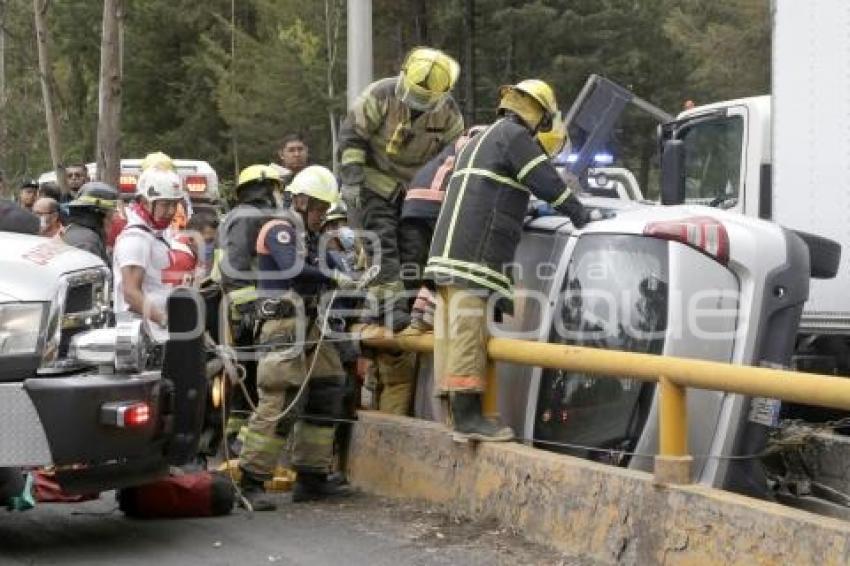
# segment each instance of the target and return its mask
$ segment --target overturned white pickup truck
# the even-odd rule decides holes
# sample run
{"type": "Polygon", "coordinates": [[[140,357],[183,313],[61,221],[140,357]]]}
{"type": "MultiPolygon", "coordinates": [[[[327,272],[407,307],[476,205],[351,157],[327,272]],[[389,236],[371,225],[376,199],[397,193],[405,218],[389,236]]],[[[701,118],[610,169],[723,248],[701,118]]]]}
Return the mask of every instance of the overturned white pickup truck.
{"type": "MultiPolygon", "coordinates": [[[[527,221],[512,270],[516,283],[515,312],[493,330],[507,337],[748,365],[788,366],[795,351],[795,342],[812,275],[835,273],[839,253],[811,255],[810,243],[838,251],[837,243],[788,230],[775,223],[705,206],[656,206],[611,199],[585,199],[588,204],[616,211],[617,217],[576,230],[566,217],[550,216],[527,221]]],[[[632,379],[594,376],[578,372],[499,364],[499,409],[503,420],[534,446],[631,468],[651,470],[658,445],[656,385],[632,379]]],[[[689,447],[694,459],[693,480],[710,486],[771,498],[780,495],[765,457],[785,407],[777,402],[721,392],[692,390],[688,391],[689,447]]],[[[417,395],[417,415],[432,418],[435,412],[429,393],[422,387],[417,395]]],[[[424,367],[419,386],[429,383],[429,368],[424,367]]]]}

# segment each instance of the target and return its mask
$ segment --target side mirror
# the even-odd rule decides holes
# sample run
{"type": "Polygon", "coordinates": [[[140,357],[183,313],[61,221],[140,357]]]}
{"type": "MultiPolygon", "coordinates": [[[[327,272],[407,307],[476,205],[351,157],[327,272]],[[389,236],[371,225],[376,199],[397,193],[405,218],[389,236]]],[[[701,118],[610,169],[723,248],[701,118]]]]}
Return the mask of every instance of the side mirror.
{"type": "Polygon", "coordinates": [[[685,149],[683,140],[670,139],[664,143],[661,162],[661,205],[673,205],[682,204],[685,200],[685,149]]]}

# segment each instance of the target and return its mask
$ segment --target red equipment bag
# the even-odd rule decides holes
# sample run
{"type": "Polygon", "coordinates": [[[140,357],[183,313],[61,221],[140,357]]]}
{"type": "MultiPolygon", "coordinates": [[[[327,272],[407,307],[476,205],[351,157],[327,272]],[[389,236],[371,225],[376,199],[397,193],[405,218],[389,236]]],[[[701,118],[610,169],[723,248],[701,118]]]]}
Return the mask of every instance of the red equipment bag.
{"type": "Polygon", "coordinates": [[[171,476],[150,484],[122,489],[118,492],[119,507],[128,517],[139,518],[180,518],[218,516],[230,513],[235,503],[235,493],[230,478],[221,474],[203,471],[171,476]]]}
{"type": "Polygon", "coordinates": [[[99,498],[99,493],[81,494],[69,494],[65,493],[57,481],[54,473],[42,469],[33,472],[34,479],[33,484],[33,490],[36,501],[43,503],[69,503],[82,502],[99,498]]]}

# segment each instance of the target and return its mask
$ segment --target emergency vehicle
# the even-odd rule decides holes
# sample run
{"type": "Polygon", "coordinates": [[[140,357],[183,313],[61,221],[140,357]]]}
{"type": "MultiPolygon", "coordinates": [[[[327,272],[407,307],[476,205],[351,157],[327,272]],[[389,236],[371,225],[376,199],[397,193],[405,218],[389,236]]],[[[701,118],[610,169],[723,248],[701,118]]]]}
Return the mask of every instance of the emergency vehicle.
{"type": "MultiPolygon", "coordinates": [[[[208,162],[199,160],[174,159],[173,163],[177,172],[184,184],[184,188],[190,198],[193,208],[213,208],[218,206],[220,200],[218,175],[208,162]]],[[[122,159],[120,180],[118,188],[123,197],[130,198],[135,192],[136,186],[141,170],[142,159],[122,159]]],[[[55,182],[56,178],[55,170],[41,174],[38,180],[39,184],[46,182],[55,182]]],[[[97,171],[96,163],[86,163],[89,179],[94,179],[97,171]]]]}
{"type": "Polygon", "coordinates": [[[21,469],[50,466],[56,470],[56,479],[67,493],[90,493],[124,486],[141,484],[166,475],[170,465],[179,465],[194,458],[202,426],[206,391],[205,358],[200,338],[205,324],[198,297],[190,290],[177,290],[169,300],[170,339],[163,344],[154,344],[140,319],[121,320],[114,324],[110,306],[110,272],[96,256],[48,238],[0,231],[0,337],[0,502],[20,492],[21,469]]]}

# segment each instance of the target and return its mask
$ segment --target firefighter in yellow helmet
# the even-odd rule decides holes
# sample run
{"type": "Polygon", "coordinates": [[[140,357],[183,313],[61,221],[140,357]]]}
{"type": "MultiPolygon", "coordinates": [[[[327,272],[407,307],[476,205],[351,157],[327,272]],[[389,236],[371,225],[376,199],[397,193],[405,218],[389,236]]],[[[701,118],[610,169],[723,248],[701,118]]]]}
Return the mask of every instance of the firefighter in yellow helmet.
{"type": "Polygon", "coordinates": [[[169,171],[176,171],[176,168],[171,157],[168,155],[160,151],[148,153],[142,161],[140,167],[143,172],[151,168],[154,168],[169,171]]]}
{"type": "Polygon", "coordinates": [[[458,156],[432,240],[424,277],[436,286],[438,297],[435,318],[435,359],[439,361],[435,370],[441,394],[448,395],[455,434],[478,440],[510,440],[514,431],[482,416],[481,398],[485,386],[488,328],[488,301],[495,295],[497,309],[504,313],[511,310],[512,284],[507,268],[513,259],[531,193],[551,204],[557,212],[566,216],[579,228],[593,218],[560,177],[551,162],[547,151],[555,152],[562,145],[563,129],[540,141],[535,135],[561,127],[555,95],[551,87],[541,80],[532,79],[500,88],[499,119],[467,144],[458,156]],[[540,142],[544,141],[550,147],[545,151],[540,142]]]}
{"type": "MultiPolygon", "coordinates": [[[[399,229],[401,206],[414,174],[461,134],[464,120],[451,93],[461,70],[455,60],[440,50],[419,46],[408,53],[397,76],[382,79],[368,86],[351,107],[340,131],[342,193],[349,210],[350,221],[354,227],[367,233],[364,241],[371,263],[380,265],[380,274],[369,290],[375,294],[379,305],[378,322],[399,330],[408,325],[410,300],[405,293],[402,266],[415,264],[414,250],[407,249],[399,229]]],[[[384,404],[389,412],[406,413],[409,409],[413,388],[415,355],[398,353],[378,357],[378,370],[384,383],[393,384],[383,393],[397,397],[384,404]]],[[[419,284],[416,276],[407,289],[414,295],[419,284]]]]}
{"type": "Polygon", "coordinates": [[[320,316],[322,293],[329,288],[354,289],[357,282],[336,268],[331,257],[320,258],[317,241],[325,214],[339,198],[336,179],[330,171],[320,166],[309,166],[295,176],[290,186],[293,199],[291,208],[268,220],[262,227],[255,241],[259,272],[257,311],[260,325],[258,343],[262,350],[257,373],[259,400],[247,427],[242,434],[243,444],[240,460],[242,492],[257,511],[275,509],[274,502],[264,493],[263,482],[271,478],[285,444],[286,437],[292,432],[292,464],[298,474],[293,493],[293,502],[322,498],[339,490],[327,480],[334,458],[335,420],[350,418],[344,401],[346,390],[345,372],[334,343],[320,339],[322,322],[320,316]],[[307,418],[298,418],[304,412],[309,413],[307,418]]]}
{"type": "MultiPolygon", "coordinates": [[[[255,312],[257,273],[256,240],[262,226],[275,211],[275,191],[280,189],[280,178],[276,170],[266,165],[258,164],[247,167],[240,172],[236,188],[237,205],[228,213],[219,226],[217,233],[216,253],[212,277],[220,282],[229,306],[229,320],[232,339],[235,346],[245,349],[253,346],[256,330],[255,312]]],[[[239,391],[233,395],[226,427],[226,438],[232,453],[240,449],[235,439],[246,422],[251,406],[239,391]]],[[[247,355],[244,364],[246,371],[245,384],[252,398],[256,401],[256,363],[247,355]]]]}

